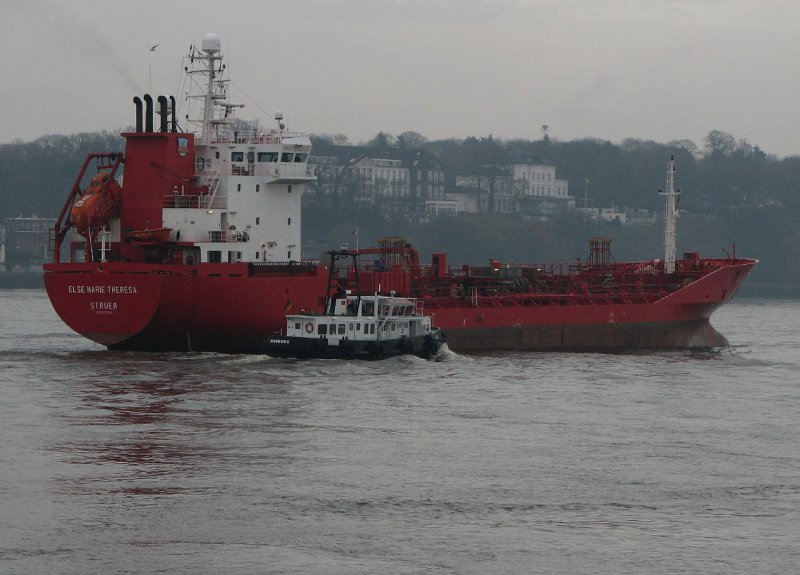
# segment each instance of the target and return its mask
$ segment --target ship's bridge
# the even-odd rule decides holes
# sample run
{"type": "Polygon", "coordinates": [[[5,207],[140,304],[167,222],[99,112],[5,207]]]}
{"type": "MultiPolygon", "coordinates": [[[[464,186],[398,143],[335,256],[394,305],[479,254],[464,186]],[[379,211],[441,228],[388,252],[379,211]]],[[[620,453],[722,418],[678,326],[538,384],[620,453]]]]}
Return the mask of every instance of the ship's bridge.
{"type": "Polygon", "coordinates": [[[306,134],[273,131],[269,132],[232,132],[227,135],[218,134],[207,142],[199,140],[196,147],[196,174],[212,183],[215,178],[229,176],[258,176],[264,183],[277,184],[302,184],[316,179],[316,167],[307,165],[312,142],[306,134]]]}

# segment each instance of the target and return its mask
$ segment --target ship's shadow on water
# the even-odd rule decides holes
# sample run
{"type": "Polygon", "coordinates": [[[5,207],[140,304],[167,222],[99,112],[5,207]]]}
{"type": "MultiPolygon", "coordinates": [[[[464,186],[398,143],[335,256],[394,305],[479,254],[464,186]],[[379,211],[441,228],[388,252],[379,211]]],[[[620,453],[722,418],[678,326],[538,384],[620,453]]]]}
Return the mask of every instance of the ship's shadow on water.
{"type": "Polygon", "coordinates": [[[281,466],[289,464],[303,448],[291,432],[294,411],[302,411],[305,401],[302,394],[291,393],[291,365],[260,356],[238,356],[199,353],[179,354],[147,354],[123,352],[76,352],[59,355],[63,376],[59,393],[72,407],[58,415],[66,432],[48,446],[48,451],[67,465],[69,470],[58,478],[58,489],[69,495],[84,494],[112,502],[115,494],[139,498],[144,504],[153,505],[153,499],[168,495],[207,496],[225,492],[228,487],[217,478],[224,469],[240,470],[252,466],[281,466]]]}

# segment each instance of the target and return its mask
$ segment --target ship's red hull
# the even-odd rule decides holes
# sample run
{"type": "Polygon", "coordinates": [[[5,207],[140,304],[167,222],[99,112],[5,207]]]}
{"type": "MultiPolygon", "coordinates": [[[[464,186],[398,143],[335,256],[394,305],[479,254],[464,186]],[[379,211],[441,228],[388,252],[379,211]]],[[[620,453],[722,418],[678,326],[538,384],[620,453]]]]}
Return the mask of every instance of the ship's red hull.
{"type": "MultiPolygon", "coordinates": [[[[248,275],[248,264],[211,264],[188,266],[118,263],[62,263],[45,265],[45,284],[56,312],[74,331],[110,348],[148,350],[199,350],[231,352],[259,352],[266,337],[284,330],[286,312],[303,310],[321,311],[328,271],[321,265],[301,273],[279,272],[263,276],[248,275]]],[[[542,302],[511,297],[474,301],[452,298],[427,298],[424,312],[433,316],[433,324],[445,331],[450,348],[456,351],[517,350],[605,350],[710,347],[726,345],[727,340],[708,323],[712,312],[731,298],[756,261],[738,259],[657,300],[647,303],[603,302],[595,299],[587,303],[542,302]]]]}
{"type": "Polygon", "coordinates": [[[304,273],[279,272],[261,276],[248,275],[248,264],[208,264],[200,266],[183,266],[121,263],[63,263],[45,265],[45,286],[54,308],[65,323],[80,334],[109,348],[160,351],[179,350],[238,352],[257,352],[264,338],[284,328],[286,313],[318,309],[327,283],[327,271],[320,268],[304,273]]]}
{"type": "Polygon", "coordinates": [[[426,302],[425,312],[434,315],[434,324],[446,333],[449,347],[462,351],[479,351],[491,349],[514,350],[609,350],[720,347],[728,344],[726,338],[711,326],[709,318],[716,309],[731,299],[754,265],[755,260],[740,260],[740,263],[719,268],[685,287],[650,303],[625,303],[594,300],[590,303],[576,303],[517,305],[513,298],[495,300],[492,305],[466,307],[433,300],[426,302]]]}

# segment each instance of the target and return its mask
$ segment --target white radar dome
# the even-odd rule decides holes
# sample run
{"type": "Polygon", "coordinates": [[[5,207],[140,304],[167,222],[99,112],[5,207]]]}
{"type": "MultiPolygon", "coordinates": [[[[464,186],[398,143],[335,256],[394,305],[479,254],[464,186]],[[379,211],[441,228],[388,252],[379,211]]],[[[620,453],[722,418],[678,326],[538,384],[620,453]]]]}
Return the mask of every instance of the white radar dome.
{"type": "Polygon", "coordinates": [[[203,37],[202,44],[202,50],[209,54],[213,54],[219,52],[221,49],[221,39],[218,34],[212,33],[208,33],[203,37]]]}

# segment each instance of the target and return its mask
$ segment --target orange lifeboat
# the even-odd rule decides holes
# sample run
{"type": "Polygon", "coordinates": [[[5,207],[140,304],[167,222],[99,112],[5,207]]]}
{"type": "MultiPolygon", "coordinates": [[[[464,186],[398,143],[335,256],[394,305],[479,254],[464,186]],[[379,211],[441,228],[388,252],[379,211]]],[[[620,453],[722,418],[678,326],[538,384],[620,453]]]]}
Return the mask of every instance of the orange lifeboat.
{"type": "Polygon", "coordinates": [[[92,228],[96,228],[117,211],[122,191],[116,181],[112,180],[109,173],[101,172],[94,176],[82,196],[76,201],[71,210],[71,220],[77,232],[86,237],[92,228]]]}

